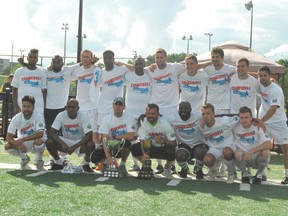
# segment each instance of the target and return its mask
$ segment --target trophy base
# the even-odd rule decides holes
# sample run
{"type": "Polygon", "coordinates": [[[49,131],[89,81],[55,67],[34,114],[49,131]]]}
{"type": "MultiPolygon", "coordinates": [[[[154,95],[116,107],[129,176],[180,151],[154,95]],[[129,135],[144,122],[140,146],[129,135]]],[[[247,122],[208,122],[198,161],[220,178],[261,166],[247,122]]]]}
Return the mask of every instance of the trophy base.
{"type": "Polygon", "coordinates": [[[138,179],[149,180],[153,178],[154,178],[154,172],[152,168],[151,167],[151,163],[152,165],[151,159],[146,159],[142,166],[142,167],[139,172],[137,177],[138,179]]]}
{"type": "Polygon", "coordinates": [[[102,176],[107,177],[118,178],[122,177],[122,174],[118,167],[112,166],[114,167],[109,167],[105,166],[107,167],[103,167],[102,174],[102,176]]]}

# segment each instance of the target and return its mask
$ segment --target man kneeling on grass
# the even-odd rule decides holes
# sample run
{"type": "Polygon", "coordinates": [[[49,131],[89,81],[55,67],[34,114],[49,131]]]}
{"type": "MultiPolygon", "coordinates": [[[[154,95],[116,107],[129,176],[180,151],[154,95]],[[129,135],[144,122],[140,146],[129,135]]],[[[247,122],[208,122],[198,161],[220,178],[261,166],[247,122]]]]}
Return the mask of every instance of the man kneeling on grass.
{"type": "Polygon", "coordinates": [[[166,159],[167,161],[165,165],[163,174],[167,177],[172,177],[171,167],[172,163],[175,159],[175,154],[177,143],[175,133],[173,128],[171,124],[164,118],[160,117],[159,109],[158,105],[154,104],[148,104],[146,111],[146,116],[142,122],[138,130],[138,135],[141,143],[137,143],[131,146],[131,151],[133,156],[135,157],[143,163],[146,159],[150,158],[161,159],[166,159]],[[150,140],[151,144],[151,148],[148,151],[144,149],[144,140],[150,140]]]}
{"type": "Polygon", "coordinates": [[[93,172],[93,169],[89,166],[91,152],[95,149],[95,145],[92,139],[92,128],[90,122],[83,113],[78,112],[79,110],[79,104],[76,99],[72,99],[67,102],[66,110],[58,114],[51,127],[50,131],[50,135],[48,139],[45,144],[51,156],[53,157],[54,161],[51,161],[51,170],[61,170],[66,165],[60,157],[58,151],[67,153],[71,155],[73,152],[80,156],[84,156],[84,160],[82,163],[84,171],[89,172],[93,172]],[[60,129],[62,136],[59,135],[60,129]]]}
{"type": "Polygon", "coordinates": [[[252,118],[252,111],[247,107],[245,106],[240,108],[239,112],[240,122],[233,130],[234,135],[237,149],[235,153],[235,160],[237,167],[241,170],[242,174],[242,183],[250,183],[247,167],[252,167],[257,169],[257,172],[253,180],[253,184],[261,184],[262,174],[263,171],[267,166],[270,160],[270,150],[272,147],[271,139],[269,135],[263,131],[263,129],[253,125],[252,118]]]}
{"type": "Polygon", "coordinates": [[[29,155],[28,157],[27,152],[31,152],[35,154],[35,159],[36,165],[38,170],[43,170],[44,163],[42,159],[43,154],[45,146],[43,140],[43,136],[45,127],[44,122],[44,117],[34,111],[35,100],[33,96],[27,96],[27,95],[22,98],[22,111],[13,117],[9,126],[7,134],[6,139],[8,143],[4,147],[6,151],[10,154],[21,158],[21,168],[25,169],[30,160],[29,155]],[[17,130],[17,138],[13,137],[17,130]]]}

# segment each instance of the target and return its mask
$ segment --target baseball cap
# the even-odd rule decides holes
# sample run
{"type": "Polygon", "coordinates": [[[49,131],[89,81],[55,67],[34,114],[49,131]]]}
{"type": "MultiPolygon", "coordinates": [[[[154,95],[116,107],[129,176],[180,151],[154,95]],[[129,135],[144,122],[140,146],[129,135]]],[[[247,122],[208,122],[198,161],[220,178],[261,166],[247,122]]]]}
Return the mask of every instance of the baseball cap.
{"type": "Polygon", "coordinates": [[[125,105],[125,101],[123,97],[117,97],[113,100],[113,104],[118,103],[116,102],[120,102],[124,105],[125,105]]]}
{"type": "Polygon", "coordinates": [[[9,74],[8,78],[9,77],[14,77],[14,74],[9,74]]]}

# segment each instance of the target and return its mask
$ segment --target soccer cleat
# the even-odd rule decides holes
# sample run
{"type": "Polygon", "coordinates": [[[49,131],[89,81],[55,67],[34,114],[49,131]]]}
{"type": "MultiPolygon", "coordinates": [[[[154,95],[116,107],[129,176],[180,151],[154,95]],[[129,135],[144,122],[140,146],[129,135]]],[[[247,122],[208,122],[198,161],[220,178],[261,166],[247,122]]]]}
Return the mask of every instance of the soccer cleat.
{"type": "Polygon", "coordinates": [[[140,171],[140,167],[136,164],[135,164],[128,170],[131,171],[140,171]]]}
{"type": "Polygon", "coordinates": [[[282,180],[284,181],[281,181],[281,184],[288,184],[288,177],[286,177],[282,180]]]}
{"type": "Polygon", "coordinates": [[[253,179],[252,183],[256,185],[261,184],[261,178],[257,177],[257,173],[253,179]]]}
{"type": "Polygon", "coordinates": [[[21,165],[21,169],[25,169],[28,164],[30,161],[30,157],[27,155],[26,154],[27,158],[26,159],[22,159],[20,165],[21,165]]]}
{"type": "Polygon", "coordinates": [[[82,166],[85,173],[86,172],[94,172],[94,169],[91,168],[89,164],[86,164],[82,166]]]}
{"type": "Polygon", "coordinates": [[[181,171],[178,172],[181,178],[187,178],[187,176],[189,169],[185,169],[181,168],[181,171]]]}
{"type": "Polygon", "coordinates": [[[267,181],[267,177],[268,176],[262,175],[262,179],[260,180],[264,181],[267,181]]]}
{"type": "Polygon", "coordinates": [[[241,179],[241,183],[250,184],[250,179],[247,175],[246,177],[242,177],[241,179]]]}
{"type": "Polygon", "coordinates": [[[168,178],[171,178],[172,177],[172,173],[170,168],[166,169],[163,170],[163,175],[168,178]]]}
{"type": "Polygon", "coordinates": [[[195,172],[197,181],[198,180],[203,179],[204,178],[204,174],[202,170],[203,169],[196,169],[195,172]]]}
{"type": "Polygon", "coordinates": [[[127,170],[125,165],[122,165],[118,167],[119,169],[120,174],[121,172],[121,177],[127,176],[128,174],[127,170]]]}
{"type": "Polygon", "coordinates": [[[51,168],[48,170],[61,170],[65,167],[62,165],[60,165],[53,162],[54,163],[49,163],[51,164],[51,168]]]}
{"type": "Polygon", "coordinates": [[[42,160],[38,160],[36,164],[37,170],[44,170],[44,161],[42,160]]]}
{"type": "Polygon", "coordinates": [[[176,174],[176,169],[175,165],[171,165],[171,170],[172,174],[176,174]]]}
{"type": "Polygon", "coordinates": [[[234,183],[234,173],[230,174],[227,176],[226,184],[227,182],[229,184],[234,183]]]}
{"type": "Polygon", "coordinates": [[[164,169],[165,168],[161,165],[158,165],[156,168],[157,171],[154,173],[157,174],[163,173],[164,169]]]}

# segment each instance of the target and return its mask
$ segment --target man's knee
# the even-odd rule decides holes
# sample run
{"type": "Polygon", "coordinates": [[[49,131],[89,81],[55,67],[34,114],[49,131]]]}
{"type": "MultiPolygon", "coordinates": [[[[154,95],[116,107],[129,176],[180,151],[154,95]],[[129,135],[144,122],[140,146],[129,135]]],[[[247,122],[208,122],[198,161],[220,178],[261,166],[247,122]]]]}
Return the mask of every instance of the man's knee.
{"type": "Polygon", "coordinates": [[[4,145],[4,148],[6,151],[12,149],[13,147],[14,146],[10,143],[8,143],[4,145]]]}
{"type": "Polygon", "coordinates": [[[229,147],[224,147],[226,148],[223,148],[222,152],[224,159],[229,161],[233,159],[234,159],[234,154],[233,150],[229,147]]]}
{"type": "Polygon", "coordinates": [[[214,155],[210,153],[207,153],[204,157],[203,161],[204,163],[207,167],[211,167],[214,166],[214,165],[216,161],[216,159],[214,155]]]}
{"type": "Polygon", "coordinates": [[[182,164],[187,162],[190,158],[191,157],[190,153],[187,149],[183,148],[179,148],[176,152],[176,160],[178,164],[182,164]]]}
{"type": "Polygon", "coordinates": [[[208,150],[207,146],[205,145],[199,145],[195,147],[194,152],[195,158],[198,160],[203,160],[204,157],[208,150]]]}

